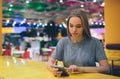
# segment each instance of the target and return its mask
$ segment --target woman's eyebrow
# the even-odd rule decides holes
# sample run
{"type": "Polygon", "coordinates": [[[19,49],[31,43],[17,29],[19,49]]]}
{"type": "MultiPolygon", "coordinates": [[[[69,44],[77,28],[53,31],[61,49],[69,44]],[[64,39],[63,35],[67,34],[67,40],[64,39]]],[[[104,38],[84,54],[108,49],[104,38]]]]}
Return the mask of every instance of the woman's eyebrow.
{"type": "MultiPolygon", "coordinates": [[[[78,25],[83,25],[81,24],[75,24],[78,25]]],[[[74,24],[70,23],[68,23],[72,25],[74,24]]]]}
{"type": "Polygon", "coordinates": [[[81,24],[76,24],[79,25],[83,25],[81,24]]]}

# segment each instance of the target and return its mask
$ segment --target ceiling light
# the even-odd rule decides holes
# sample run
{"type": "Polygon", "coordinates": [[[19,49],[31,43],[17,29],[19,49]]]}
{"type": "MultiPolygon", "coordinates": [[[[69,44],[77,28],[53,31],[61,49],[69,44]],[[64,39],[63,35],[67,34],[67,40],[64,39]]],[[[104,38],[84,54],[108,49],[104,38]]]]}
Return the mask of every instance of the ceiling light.
{"type": "Polygon", "coordinates": [[[84,7],[84,5],[81,5],[81,7],[84,7]]]}
{"type": "Polygon", "coordinates": [[[63,3],[63,0],[60,0],[60,3],[63,3]]]}
{"type": "Polygon", "coordinates": [[[98,1],[94,0],[93,0],[94,3],[98,1]]]}
{"type": "Polygon", "coordinates": [[[12,3],[11,5],[10,3],[10,7],[13,7],[12,3]]]}
{"type": "Polygon", "coordinates": [[[28,1],[26,1],[26,4],[31,3],[28,1]]]}

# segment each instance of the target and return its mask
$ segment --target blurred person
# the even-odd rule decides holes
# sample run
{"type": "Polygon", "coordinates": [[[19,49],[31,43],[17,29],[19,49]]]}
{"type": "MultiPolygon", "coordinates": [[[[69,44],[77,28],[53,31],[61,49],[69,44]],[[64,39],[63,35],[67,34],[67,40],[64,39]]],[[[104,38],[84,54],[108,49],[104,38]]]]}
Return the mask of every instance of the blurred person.
{"type": "Polygon", "coordinates": [[[90,29],[89,27],[88,20],[87,16],[85,12],[79,9],[75,10],[70,14],[70,15],[67,20],[67,28],[68,36],[61,39],[59,41],[57,45],[55,50],[50,58],[49,57],[48,64],[48,68],[54,75],[55,76],[61,76],[62,72],[63,71],[59,71],[59,69],[54,67],[57,65],[58,65],[58,61],[62,61],[65,68],[68,73],[75,73],[73,72],[81,73],[92,72],[105,73],[109,73],[110,70],[109,65],[107,61],[107,57],[106,57],[104,49],[101,43],[98,38],[91,37],[90,29]],[[96,62],[99,63],[99,66],[96,66],[96,62]]]}

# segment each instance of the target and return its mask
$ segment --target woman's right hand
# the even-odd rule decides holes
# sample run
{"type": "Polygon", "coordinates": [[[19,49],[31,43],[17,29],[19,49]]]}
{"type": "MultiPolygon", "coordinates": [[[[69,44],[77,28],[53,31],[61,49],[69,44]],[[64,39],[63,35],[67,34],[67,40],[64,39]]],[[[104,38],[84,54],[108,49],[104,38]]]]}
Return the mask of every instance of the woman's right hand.
{"type": "Polygon", "coordinates": [[[52,72],[55,77],[60,77],[62,73],[62,71],[58,71],[60,70],[54,66],[56,66],[58,61],[56,59],[50,58],[49,57],[48,64],[48,69],[52,72]]]}
{"type": "Polygon", "coordinates": [[[59,68],[52,67],[51,70],[54,76],[56,77],[60,77],[62,73],[63,72],[58,69],[59,68]]]}

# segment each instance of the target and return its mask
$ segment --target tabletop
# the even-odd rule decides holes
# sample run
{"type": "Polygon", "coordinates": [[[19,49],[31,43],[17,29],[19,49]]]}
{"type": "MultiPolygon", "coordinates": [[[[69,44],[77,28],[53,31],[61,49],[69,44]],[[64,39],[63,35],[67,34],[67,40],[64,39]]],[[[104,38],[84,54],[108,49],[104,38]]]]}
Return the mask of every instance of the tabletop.
{"type": "Polygon", "coordinates": [[[47,67],[46,63],[42,62],[37,62],[30,60],[26,60],[13,57],[7,56],[0,56],[0,79],[120,79],[120,77],[109,75],[97,73],[90,73],[74,74],[69,75],[71,76],[65,77],[54,77],[52,73],[47,69],[47,67]]]}

